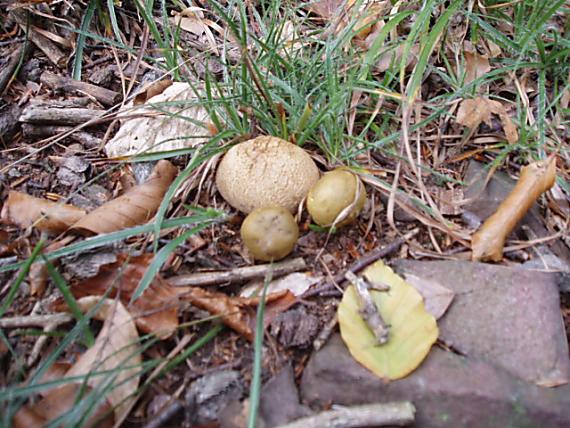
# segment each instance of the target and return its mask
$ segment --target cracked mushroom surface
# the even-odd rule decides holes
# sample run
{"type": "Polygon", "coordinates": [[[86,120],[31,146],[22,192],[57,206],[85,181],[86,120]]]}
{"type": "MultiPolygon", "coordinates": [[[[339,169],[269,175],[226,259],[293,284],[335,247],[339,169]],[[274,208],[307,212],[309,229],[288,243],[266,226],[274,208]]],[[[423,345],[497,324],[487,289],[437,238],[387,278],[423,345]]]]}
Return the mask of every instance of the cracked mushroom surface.
{"type": "Polygon", "coordinates": [[[295,213],[299,204],[306,196],[311,188],[319,178],[319,171],[316,165],[307,152],[298,146],[276,137],[262,136],[236,145],[228,151],[219,164],[216,176],[216,185],[223,198],[233,207],[245,213],[249,213],[258,208],[270,206],[279,206],[295,213]]]}

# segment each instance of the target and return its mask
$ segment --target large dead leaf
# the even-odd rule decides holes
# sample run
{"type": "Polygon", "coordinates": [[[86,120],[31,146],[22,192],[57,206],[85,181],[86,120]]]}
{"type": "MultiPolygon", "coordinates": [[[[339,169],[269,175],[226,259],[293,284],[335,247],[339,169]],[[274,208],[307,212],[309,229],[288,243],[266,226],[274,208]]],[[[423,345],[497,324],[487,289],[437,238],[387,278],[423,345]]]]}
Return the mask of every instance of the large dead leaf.
{"type": "MultiPolygon", "coordinates": [[[[259,304],[260,298],[252,298],[232,297],[220,292],[205,290],[198,287],[178,287],[179,295],[180,299],[187,300],[195,306],[205,310],[211,314],[220,316],[224,324],[236,331],[249,341],[253,341],[254,336],[255,312],[250,308],[259,304]]],[[[273,318],[293,305],[297,300],[289,290],[284,290],[279,292],[266,295],[266,306],[264,320],[264,326],[269,325],[273,318]]]]}
{"type": "MultiPolygon", "coordinates": [[[[101,375],[85,377],[85,382],[88,388],[84,390],[81,381],[72,382],[46,392],[44,398],[32,405],[23,407],[16,415],[13,422],[16,427],[36,428],[42,426],[69,411],[76,405],[79,397],[83,397],[92,392],[99,395],[104,394],[105,400],[98,407],[85,426],[102,427],[119,426],[125,418],[134,403],[134,394],[138,388],[140,367],[142,361],[138,346],[138,335],[132,317],[120,302],[109,299],[104,299],[93,318],[105,321],[94,345],[85,352],[70,369],[65,372],[65,377],[83,376],[95,372],[112,372],[112,375],[101,375]],[[111,419],[107,418],[102,422],[97,420],[109,412],[112,408],[111,419]]],[[[98,304],[102,298],[93,296],[80,299],[78,303],[83,312],[87,312],[98,304]]]]}
{"type": "Polygon", "coordinates": [[[381,378],[393,380],[404,377],[416,369],[426,356],[438,336],[438,328],[434,317],[425,310],[423,300],[419,292],[397,275],[380,260],[366,269],[363,276],[372,283],[389,285],[390,290],[385,292],[371,290],[370,293],[384,321],[389,325],[390,333],[388,342],[382,345],[376,345],[376,338],[361,316],[359,299],[352,284],[346,289],[338,309],[338,316],[341,335],[351,354],[356,360],[381,378]]]}
{"type": "Polygon", "coordinates": [[[524,216],[541,194],[548,190],[554,185],[556,176],[556,158],[552,156],[545,160],[532,163],[522,168],[519,180],[507,197],[499,206],[496,212],[492,214],[472,237],[472,259],[486,261],[501,261],[503,254],[503,248],[506,239],[516,225],[524,216]]]}
{"type": "Polygon", "coordinates": [[[72,226],[72,230],[87,235],[113,232],[145,223],[153,217],[161,202],[164,195],[177,174],[177,168],[166,160],[160,160],[156,165],[149,179],[144,183],[134,187],[121,196],[102,205],[82,218],[72,226]]]}
{"type": "Polygon", "coordinates": [[[82,218],[86,213],[84,210],[68,204],[62,204],[39,198],[33,197],[23,193],[15,191],[10,191],[7,199],[3,207],[0,215],[2,219],[7,220],[17,225],[22,228],[26,228],[32,226],[41,231],[55,234],[64,232],[72,225],[82,218]]]}
{"type": "Polygon", "coordinates": [[[518,133],[515,126],[510,117],[507,113],[505,108],[500,102],[483,97],[478,97],[474,99],[466,99],[462,101],[457,114],[457,123],[465,126],[471,129],[477,129],[479,125],[483,122],[492,127],[491,114],[496,114],[500,118],[507,141],[511,144],[517,143],[518,139],[518,133]]]}
{"type": "Polygon", "coordinates": [[[153,254],[145,254],[140,256],[130,257],[124,254],[119,254],[115,263],[100,266],[99,275],[72,285],[71,290],[76,298],[96,295],[103,296],[111,287],[108,297],[113,298],[117,295],[133,317],[138,328],[145,333],[152,333],[162,340],[171,336],[178,326],[178,299],[176,290],[166,282],[157,277],[138,299],[129,305],[132,296],[154,256],[153,254]]]}
{"type": "Polygon", "coordinates": [[[209,114],[199,103],[194,91],[189,84],[182,82],[175,82],[159,94],[154,96],[141,105],[127,104],[123,112],[119,114],[122,124],[115,136],[105,146],[106,155],[110,157],[120,157],[163,151],[170,151],[185,148],[194,147],[207,141],[210,137],[209,114]]]}

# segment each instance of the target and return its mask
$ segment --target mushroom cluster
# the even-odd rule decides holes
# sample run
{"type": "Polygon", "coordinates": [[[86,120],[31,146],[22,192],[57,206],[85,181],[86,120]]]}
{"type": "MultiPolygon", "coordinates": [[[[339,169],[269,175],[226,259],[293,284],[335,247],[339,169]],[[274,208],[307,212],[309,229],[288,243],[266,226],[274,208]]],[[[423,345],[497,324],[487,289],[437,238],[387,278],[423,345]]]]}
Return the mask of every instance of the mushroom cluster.
{"type": "Polygon", "coordinates": [[[299,235],[299,230],[292,213],[296,213],[302,201],[307,200],[307,208],[316,224],[326,227],[341,227],[354,221],[364,206],[366,195],[364,187],[358,176],[346,169],[340,168],[326,173],[319,179],[319,170],[309,154],[300,147],[276,137],[262,136],[233,146],[226,154],[219,164],[216,176],[216,186],[228,204],[240,211],[248,214],[241,226],[240,233],[245,246],[256,260],[273,261],[285,257],[293,250],[299,235]]]}

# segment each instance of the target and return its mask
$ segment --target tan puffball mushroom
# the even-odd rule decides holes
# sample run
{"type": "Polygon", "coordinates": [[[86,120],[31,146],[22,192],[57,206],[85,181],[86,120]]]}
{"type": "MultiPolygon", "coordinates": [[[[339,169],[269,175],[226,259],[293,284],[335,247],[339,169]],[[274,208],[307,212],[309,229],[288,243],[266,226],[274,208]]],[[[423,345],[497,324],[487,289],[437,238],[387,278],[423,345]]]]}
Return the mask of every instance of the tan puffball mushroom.
{"type": "Polygon", "coordinates": [[[295,245],[299,235],[299,230],[294,218],[288,210],[280,207],[266,207],[256,209],[247,216],[242,224],[240,231],[243,242],[255,259],[263,261],[269,261],[282,259],[292,251],[295,245]]]}
{"type": "Polygon", "coordinates": [[[307,208],[314,222],[321,226],[326,227],[332,226],[336,219],[340,220],[333,226],[340,227],[352,223],[357,217],[365,204],[366,198],[366,192],[364,186],[357,175],[344,168],[339,168],[332,171],[325,173],[310,190],[307,199],[307,208]]]}
{"type": "Polygon", "coordinates": [[[216,177],[216,185],[224,199],[233,207],[245,213],[249,213],[258,208],[270,206],[279,206],[285,208],[291,212],[296,212],[299,204],[306,196],[310,188],[319,179],[319,170],[309,155],[300,147],[276,137],[262,136],[236,145],[229,150],[219,164],[216,177]]]}

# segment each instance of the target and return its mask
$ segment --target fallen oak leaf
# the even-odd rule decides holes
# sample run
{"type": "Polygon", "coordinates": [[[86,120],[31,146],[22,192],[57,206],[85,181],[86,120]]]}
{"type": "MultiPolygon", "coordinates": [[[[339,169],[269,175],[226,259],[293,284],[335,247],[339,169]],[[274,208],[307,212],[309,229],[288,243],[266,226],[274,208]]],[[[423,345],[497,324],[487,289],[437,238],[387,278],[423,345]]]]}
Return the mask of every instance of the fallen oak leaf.
{"type": "Polygon", "coordinates": [[[32,405],[23,407],[14,417],[13,424],[18,427],[41,427],[80,405],[77,400],[90,394],[104,395],[89,404],[97,404],[85,426],[96,427],[119,426],[130,411],[134,402],[133,398],[139,384],[139,374],[142,361],[138,343],[138,334],[131,316],[120,302],[109,299],[102,299],[98,296],[90,296],[78,300],[78,305],[84,313],[98,306],[93,317],[105,322],[93,346],[80,356],[74,365],[66,371],[64,377],[84,377],[84,379],[76,380],[57,388],[48,391],[43,399],[32,405]],[[102,422],[101,417],[107,416],[111,410],[112,421],[107,418],[102,422]],[[107,372],[105,375],[89,376],[94,372],[107,372]]]}
{"type": "MultiPolygon", "coordinates": [[[[114,298],[118,295],[121,301],[132,315],[137,326],[142,332],[151,333],[163,340],[171,336],[178,327],[178,292],[168,283],[157,276],[143,294],[130,305],[129,304],[135,290],[154,257],[154,254],[145,254],[138,256],[130,256],[126,254],[118,254],[116,262],[100,266],[99,272],[95,277],[72,284],[71,291],[75,298],[79,298],[87,296],[102,296],[106,294],[110,298],[114,298]]],[[[54,308],[61,310],[64,305],[62,298],[55,301],[54,308]]]]}
{"type": "Polygon", "coordinates": [[[104,204],[83,217],[72,226],[71,230],[84,235],[88,235],[115,232],[123,229],[145,223],[154,216],[165,194],[177,173],[177,168],[167,160],[160,160],[154,168],[149,178],[145,183],[135,186],[121,196],[104,204]]]}
{"type": "MultiPolygon", "coordinates": [[[[211,314],[220,316],[223,323],[237,332],[249,341],[253,341],[254,337],[255,313],[249,307],[258,305],[260,301],[259,297],[250,298],[236,297],[232,297],[220,292],[205,290],[199,287],[176,287],[180,299],[188,301],[196,307],[206,310],[211,314]]],[[[295,297],[288,289],[265,296],[266,308],[264,320],[264,325],[267,326],[278,313],[282,312],[292,306],[296,301],[295,297]]]]}
{"type": "Polygon", "coordinates": [[[513,189],[492,215],[488,218],[477,232],[472,236],[472,261],[498,261],[502,259],[505,241],[516,225],[524,216],[541,194],[547,191],[554,185],[556,176],[556,157],[552,155],[545,160],[532,163],[522,168],[519,180],[513,189]]]}
{"type": "Polygon", "coordinates": [[[463,99],[458,110],[456,122],[475,131],[482,122],[492,127],[491,114],[496,114],[500,118],[507,141],[511,144],[515,144],[518,140],[518,133],[515,126],[510,117],[507,113],[505,108],[500,102],[483,97],[478,97],[474,99],[463,99]]]}
{"type": "Polygon", "coordinates": [[[34,227],[40,231],[44,231],[51,234],[56,234],[64,232],[72,225],[78,221],[86,215],[86,211],[72,205],[59,203],[35,197],[16,191],[10,191],[7,199],[3,206],[0,217],[13,223],[22,228],[34,227]]]}

